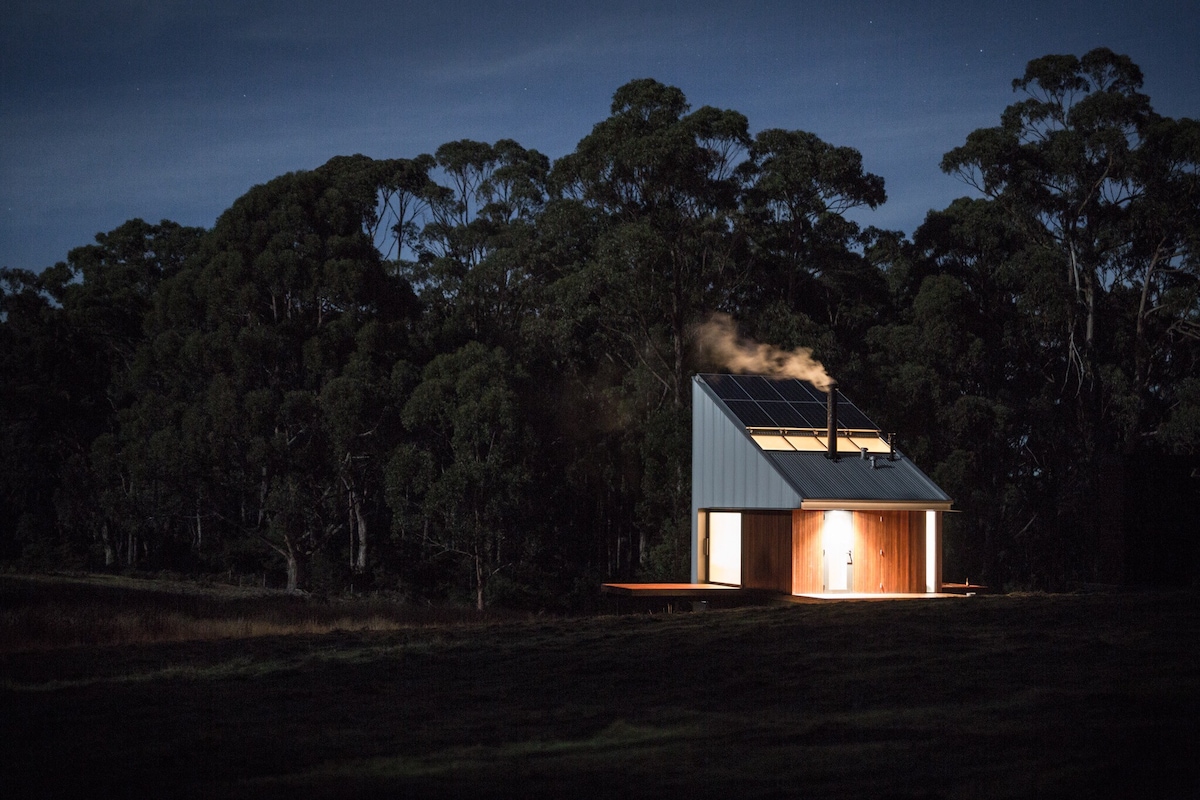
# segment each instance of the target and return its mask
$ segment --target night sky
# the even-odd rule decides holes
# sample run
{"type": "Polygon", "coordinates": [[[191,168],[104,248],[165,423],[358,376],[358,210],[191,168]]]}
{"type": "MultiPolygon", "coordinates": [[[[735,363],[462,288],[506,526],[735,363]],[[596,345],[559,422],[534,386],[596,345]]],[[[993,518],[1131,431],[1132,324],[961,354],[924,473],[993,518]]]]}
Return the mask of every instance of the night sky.
{"type": "Polygon", "coordinates": [[[930,209],[942,208],[968,188],[938,170],[939,158],[977,128],[996,124],[1027,61],[1051,53],[1081,54],[1100,45],[1128,55],[1144,70],[1145,88],[1158,112],[1173,117],[1200,117],[1200,6],[1191,0],[1139,2],[771,2],[754,0],[538,2],[319,2],[0,0],[0,266],[40,270],[133,216],[207,227],[248,188],[291,170],[315,168],[333,156],[361,153],[378,158],[412,157],[452,140],[512,138],[553,158],[565,155],[608,113],[613,91],[631,78],[650,77],[681,88],[692,104],[736,109],[748,116],[752,132],[772,127],[811,130],[829,143],[860,149],[866,169],[885,177],[889,200],[880,210],[855,215],[861,222],[911,233],[930,209]]]}

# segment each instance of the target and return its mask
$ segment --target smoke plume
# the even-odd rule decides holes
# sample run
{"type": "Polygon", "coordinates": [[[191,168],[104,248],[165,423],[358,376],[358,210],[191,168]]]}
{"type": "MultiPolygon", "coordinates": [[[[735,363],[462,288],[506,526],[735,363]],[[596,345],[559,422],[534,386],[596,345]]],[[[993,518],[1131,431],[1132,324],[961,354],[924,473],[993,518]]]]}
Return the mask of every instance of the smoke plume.
{"type": "Polygon", "coordinates": [[[828,374],[821,363],[813,358],[811,348],[799,347],[790,351],[740,338],[737,333],[736,324],[730,315],[715,312],[707,321],[696,327],[696,339],[701,352],[721,367],[731,372],[757,374],[780,378],[795,378],[807,381],[827,393],[836,383],[828,374]]]}

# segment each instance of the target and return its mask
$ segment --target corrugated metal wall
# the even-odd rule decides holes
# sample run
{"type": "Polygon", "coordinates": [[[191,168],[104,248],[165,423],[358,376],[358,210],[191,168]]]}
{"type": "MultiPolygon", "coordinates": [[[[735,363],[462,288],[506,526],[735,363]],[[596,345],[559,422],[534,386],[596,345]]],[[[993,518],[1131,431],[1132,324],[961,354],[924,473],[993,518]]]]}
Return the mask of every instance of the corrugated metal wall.
{"type": "Polygon", "coordinates": [[[703,582],[704,533],[699,523],[699,509],[743,509],[788,510],[799,507],[801,499],[763,456],[738,423],[732,421],[710,395],[698,379],[693,378],[692,445],[692,582],[703,582]]]}

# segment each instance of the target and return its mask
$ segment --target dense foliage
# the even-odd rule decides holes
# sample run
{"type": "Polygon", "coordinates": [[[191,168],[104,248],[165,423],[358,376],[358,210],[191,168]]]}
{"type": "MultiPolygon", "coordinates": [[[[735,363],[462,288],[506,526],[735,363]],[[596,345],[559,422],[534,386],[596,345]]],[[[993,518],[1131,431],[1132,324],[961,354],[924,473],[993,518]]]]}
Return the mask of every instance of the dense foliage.
{"type": "Polygon", "coordinates": [[[717,311],[739,320],[745,335],[786,348],[808,346],[855,399],[954,497],[961,512],[947,523],[947,575],[1014,587],[1139,578],[1128,544],[1130,485],[1142,494],[1196,492],[1188,460],[1200,450],[1200,122],[1156,115],[1131,61],[1104,49],[1031,61],[997,127],[975,131],[941,163],[978,191],[929,216],[913,235],[860,228],[845,213],[885,202],[883,178],[864,171],[859,153],[802,131],[751,130],[738,111],[690,107],[681,90],[645,79],[618,88],[609,115],[558,162],[513,142],[456,141],[411,159],[344,158],[252,188],[208,230],[131,220],[43,272],[0,271],[0,559],[29,566],[159,570],[249,578],[305,589],[390,588],[418,598],[556,608],[586,606],[603,578],[687,578],[690,459],[689,375],[713,367],[693,346],[693,328],[717,311]]]}

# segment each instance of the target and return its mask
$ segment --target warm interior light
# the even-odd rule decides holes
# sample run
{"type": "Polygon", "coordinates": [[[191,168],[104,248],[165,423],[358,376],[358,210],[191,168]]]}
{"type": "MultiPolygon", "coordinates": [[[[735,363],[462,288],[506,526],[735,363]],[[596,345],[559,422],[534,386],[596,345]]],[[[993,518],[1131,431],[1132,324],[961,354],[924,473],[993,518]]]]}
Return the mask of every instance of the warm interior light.
{"type": "Polygon", "coordinates": [[[925,523],[926,539],[926,591],[932,593],[938,591],[940,587],[936,587],[936,573],[938,548],[937,533],[937,511],[927,510],[925,523]]]}
{"type": "Polygon", "coordinates": [[[741,514],[737,512],[710,512],[708,516],[709,524],[709,581],[714,583],[741,585],[741,514]]]}
{"type": "Polygon", "coordinates": [[[851,560],[853,543],[852,513],[847,510],[832,510],[826,512],[823,531],[823,540],[827,569],[827,591],[845,591],[849,589],[848,578],[848,564],[851,560]]]}

